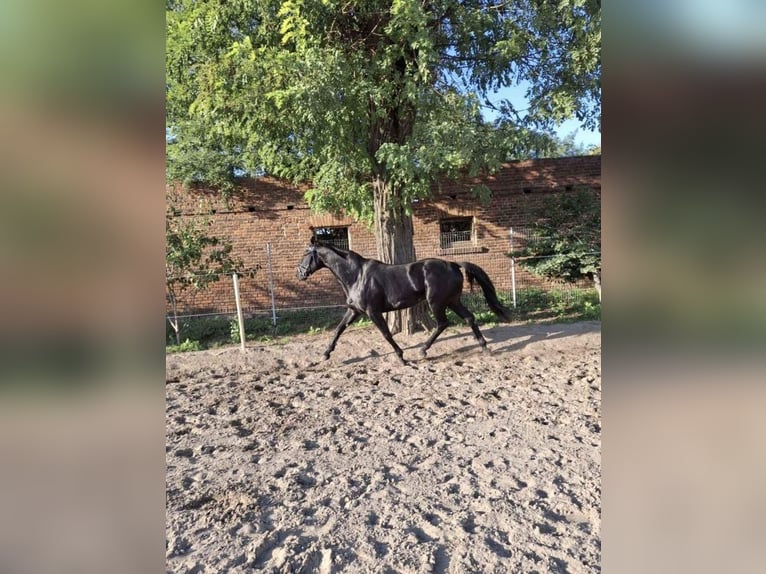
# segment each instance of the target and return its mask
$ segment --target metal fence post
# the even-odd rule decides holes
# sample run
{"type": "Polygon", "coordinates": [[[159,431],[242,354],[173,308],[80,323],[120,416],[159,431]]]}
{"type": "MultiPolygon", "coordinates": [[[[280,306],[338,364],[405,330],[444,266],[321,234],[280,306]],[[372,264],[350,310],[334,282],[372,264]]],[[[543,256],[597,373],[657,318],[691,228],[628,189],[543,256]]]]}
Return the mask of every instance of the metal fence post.
{"type": "Polygon", "coordinates": [[[277,325],[277,319],[275,305],[274,280],[273,276],[272,263],[271,251],[269,242],[268,241],[266,246],[267,252],[267,256],[269,276],[270,288],[270,293],[272,312],[272,322],[274,330],[276,331],[277,325]]]}
{"type": "Polygon", "coordinates": [[[513,309],[517,308],[516,288],[515,265],[515,258],[513,254],[513,229],[509,227],[510,237],[510,249],[511,269],[512,297],[513,309]]]}
{"type": "Polygon", "coordinates": [[[242,310],[240,298],[238,277],[237,273],[233,273],[233,280],[236,304],[241,346],[241,350],[245,352],[245,330],[242,310]]]}
{"type": "Polygon", "coordinates": [[[512,295],[513,309],[517,308],[516,286],[515,261],[515,257],[511,256],[511,269],[512,291],[512,295]]]}

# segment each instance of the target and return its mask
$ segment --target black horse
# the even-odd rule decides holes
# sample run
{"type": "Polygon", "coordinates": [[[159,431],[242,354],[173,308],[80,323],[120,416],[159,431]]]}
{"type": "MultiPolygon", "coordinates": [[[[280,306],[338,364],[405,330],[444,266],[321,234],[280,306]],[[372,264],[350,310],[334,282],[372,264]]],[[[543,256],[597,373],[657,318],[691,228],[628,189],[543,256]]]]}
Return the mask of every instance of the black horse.
{"type": "Polygon", "coordinates": [[[327,245],[317,245],[312,237],[311,245],[297,268],[297,275],[300,280],[305,280],[316,271],[326,267],[335,275],[346,295],[347,310],[336,330],[333,338],[323,356],[328,360],[340,336],[360,315],[365,314],[370,318],[393,348],[401,362],[405,363],[402,350],[393,339],[382,313],[411,307],[425,299],[428,303],[437,321],[437,326],[421,350],[421,355],[425,356],[429,348],[448,325],[445,309],[450,308],[468,324],[482,349],[486,351],[486,342],[477,325],[474,316],[460,301],[463,285],[462,267],[471,285],[475,279],[481,287],[490,309],[501,319],[510,321],[510,310],[499,302],[493,284],[485,272],[478,266],[467,262],[455,263],[433,258],[400,265],[389,265],[373,259],[367,259],[352,251],[343,250],[327,245]]]}

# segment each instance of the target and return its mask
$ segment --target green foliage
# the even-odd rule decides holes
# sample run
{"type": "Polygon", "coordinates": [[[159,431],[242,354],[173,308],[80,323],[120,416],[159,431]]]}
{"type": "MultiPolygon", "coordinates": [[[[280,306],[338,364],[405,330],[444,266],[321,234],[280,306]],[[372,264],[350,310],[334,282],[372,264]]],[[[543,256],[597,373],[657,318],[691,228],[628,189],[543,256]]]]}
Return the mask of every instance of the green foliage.
{"type": "Polygon", "coordinates": [[[554,3],[515,0],[510,2],[446,0],[431,4],[404,0],[367,0],[351,3],[344,0],[175,0],[167,2],[167,79],[168,177],[185,181],[207,181],[226,191],[236,185],[237,174],[265,172],[295,181],[311,181],[314,187],[307,197],[313,207],[327,211],[343,210],[358,218],[372,220],[376,177],[393,191],[385,208],[407,210],[412,199],[428,196],[434,182],[462,173],[496,169],[501,161],[550,146],[550,140],[540,136],[556,122],[575,116],[590,128],[600,123],[600,2],[596,0],[565,0],[554,3]],[[500,119],[492,126],[483,121],[480,111],[490,93],[521,82],[529,82],[530,109],[522,114],[505,101],[499,107],[500,119]]]}
{"type": "MultiPolygon", "coordinates": [[[[514,321],[571,320],[589,320],[600,319],[600,303],[597,293],[592,289],[573,288],[546,290],[541,288],[534,287],[517,290],[517,303],[514,309],[510,293],[498,293],[499,298],[502,303],[511,309],[511,316],[514,321]]],[[[482,325],[491,325],[498,324],[498,319],[488,308],[482,294],[477,293],[463,295],[462,299],[467,308],[472,311],[478,323],[482,325]]],[[[447,315],[451,325],[464,326],[463,320],[449,310],[447,315]]]]}
{"type": "Polygon", "coordinates": [[[587,146],[584,144],[576,142],[578,130],[574,130],[562,138],[553,137],[550,146],[547,151],[548,157],[566,157],[592,155],[601,155],[601,146],[587,146]]]}
{"type": "MultiPolygon", "coordinates": [[[[241,341],[241,337],[239,327],[239,323],[237,319],[231,319],[229,325],[229,330],[231,342],[238,345],[241,341]]],[[[247,331],[245,331],[246,335],[247,337],[247,331]]]]}
{"type": "MultiPolygon", "coordinates": [[[[198,343],[205,347],[211,346],[212,342],[226,340],[229,338],[229,328],[228,321],[221,320],[219,317],[187,317],[178,319],[178,331],[184,333],[184,338],[198,343]]],[[[166,324],[166,344],[171,344],[176,342],[176,332],[173,326],[168,321],[166,324]]]]}
{"type": "Polygon", "coordinates": [[[204,218],[176,216],[171,202],[167,204],[169,212],[166,216],[166,289],[168,299],[171,305],[173,317],[168,319],[171,326],[176,331],[177,342],[180,343],[180,326],[177,315],[178,300],[182,293],[190,289],[201,290],[220,278],[221,274],[231,273],[242,266],[241,262],[231,254],[233,245],[207,233],[208,221],[204,218]]]}
{"type": "Polygon", "coordinates": [[[549,305],[549,297],[547,292],[540,288],[529,288],[525,289],[522,289],[517,292],[517,307],[525,310],[529,312],[537,312],[545,310],[549,305]]]}
{"type": "Polygon", "coordinates": [[[546,290],[539,288],[530,288],[522,289],[517,292],[517,307],[513,312],[513,316],[518,320],[532,322],[546,320],[600,320],[601,306],[598,294],[594,289],[586,289],[570,287],[565,289],[546,290]]]}
{"type": "Polygon", "coordinates": [[[601,214],[600,197],[590,190],[581,189],[576,191],[559,193],[548,196],[539,207],[534,208],[529,215],[532,222],[532,235],[527,241],[520,263],[533,272],[544,277],[574,281],[590,274],[600,273],[601,265],[601,214]]]}
{"type": "Polygon", "coordinates": [[[205,222],[201,224],[194,219],[166,218],[166,280],[168,287],[175,295],[189,288],[203,289],[210,283],[218,279],[221,274],[233,272],[239,263],[231,255],[232,245],[214,236],[207,235],[205,222]]]}
{"type": "Polygon", "coordinates": [[[166,163],[166,177],[168,181],[179,181],[188,186],[198,183],[205,183],[227,194],[232,192],[236,185],[236,174],[244,172],[237,154],[234,150],[243,143],[232,135],[225,135],[217,131],[207,129],[204,124],[192,121],[180,121],[173,126],[169,134],[170,141],[168,145],[173,154],[172,160],[166,163]]]}
{"type": "Polygon", "coordinates": [[[197,351],[202,350],[202,346],[199,342],[195,340],[193,341],[187,338],[184,342],[179,344],[166,346],[166,353],[172,353],[193,351],[197,351]]]}
{"type": "MultiPolygon", "coordinates": [[[[334,330],[344,313],[344,309],[335,308],[327,309],[320,309],[281,311],[276,330],[270,316],[266,314],[245,318],[245,330],[247,340],[267,343],[277,341],[282,337],[306,334],[316,334],[334,330]]],[[[217,316],[215,317],[188,317],[179,319],[179,326],[187,338],[200,345],[200,348],[209,348],[227,344],[239,344],[240,340],[239,327],[236,318],[217,316]]],[[[166,330],[166,345],[174,347],[178,345],[171,345],[175,340],[175,330],[168,324],[166,330]]],[[[365,318],[356,322],[352,328],[371,325],[371,321],[365,318]]]]}

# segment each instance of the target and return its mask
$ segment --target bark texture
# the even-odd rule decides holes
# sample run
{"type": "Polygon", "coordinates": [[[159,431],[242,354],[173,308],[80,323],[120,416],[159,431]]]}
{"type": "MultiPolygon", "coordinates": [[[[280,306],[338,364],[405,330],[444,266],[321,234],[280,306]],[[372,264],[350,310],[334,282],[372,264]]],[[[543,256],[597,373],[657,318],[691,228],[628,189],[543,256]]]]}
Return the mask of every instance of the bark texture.
{"type": "MultiPolygon", "coordinates": [[[[374,185],[375,225],[374,229],[378,256],[383,262],[391,264],[406,264],[416,260],[413,238],[413,225],[411,216],[406,213],[399,194],[381,178],[376,178],[374,185]]],[[[426,303],[422,302],[413,308],[387,313],[387,321],[392,334],[401,333],[409,335],[421,329],[429,330],[436,326],[426,303]]]]}

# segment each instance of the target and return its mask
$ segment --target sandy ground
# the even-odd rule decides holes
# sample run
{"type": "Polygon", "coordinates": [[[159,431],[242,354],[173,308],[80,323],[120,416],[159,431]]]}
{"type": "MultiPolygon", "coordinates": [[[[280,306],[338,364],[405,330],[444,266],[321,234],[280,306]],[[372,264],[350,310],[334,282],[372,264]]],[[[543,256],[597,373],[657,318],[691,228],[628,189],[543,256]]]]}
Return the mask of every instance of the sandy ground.
{"type": "Polygon", "coordinates": [[[331,334],[300,337],[282,345],[251,345],[244,355],[237,347],[167,356],[167,446],[167,571],[175,573],[252,572],[381,573],[600,572],[600,394],[600,322],[569,324],[500,326],[483,330],[493,352],[482,354],[467,328],[449,328],[435,344],[426,359],[420,359],[417,347],[427,336],[396,337],[411,363],[402,367],[380,334],[372,328],[347,330],[329,362],[320,360],[331,334]]]}

